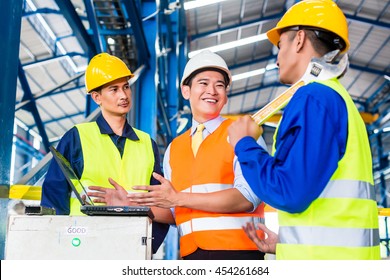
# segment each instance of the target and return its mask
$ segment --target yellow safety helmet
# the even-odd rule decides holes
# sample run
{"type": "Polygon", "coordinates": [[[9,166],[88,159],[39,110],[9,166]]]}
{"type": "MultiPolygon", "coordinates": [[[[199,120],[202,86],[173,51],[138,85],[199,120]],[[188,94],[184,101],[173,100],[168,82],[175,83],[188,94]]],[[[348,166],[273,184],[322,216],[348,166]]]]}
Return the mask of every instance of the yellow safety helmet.
{"type": "Polygon", "coordinates": [[[348,24],[345,16],[339,7],[331,0],[305,0],[297,3],[287,10],[287,11],[275,27],[267,32],[268,38],[276,47],[280,39],[281,30],[290,27],[302,26],[332,32],[341,38],[344,41],[343,48],[339,50],[343,53],[349,50],[350,44],[348,37],[348,24]]]}
{"type": "Polygon", "coordinates": [[[126,77],[131,78],[134,76],[127,66],[122,60],[115,56],[111,55],[107,53],[101,53],[94,56],[91,60],[86,70],[85,75],[85,83],[87,94],[94,90],[108,83],[121,78],[126,77]]]}

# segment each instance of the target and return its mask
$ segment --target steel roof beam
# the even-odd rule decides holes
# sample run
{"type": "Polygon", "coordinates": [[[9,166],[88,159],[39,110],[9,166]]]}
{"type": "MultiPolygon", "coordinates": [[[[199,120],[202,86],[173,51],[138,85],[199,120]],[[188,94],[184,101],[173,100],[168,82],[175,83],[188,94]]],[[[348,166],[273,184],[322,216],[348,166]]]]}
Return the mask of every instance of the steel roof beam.
{"type": "Polygon", "coordinates": [[[38,94],[33,95],[31,92],[31,99],[24,99],[23,97],[23,100],[15,106],[15,111],[19,110],[20,109],[26,108],[31,102],[35,102],[37,99],[52,95],[53,94],[58,94],[55,91],[65,86],[70,83],[75,81],[84,76],[84,73],[82,73],[70,79],[59,85],[58,85],[51,89],[45,92],[38,94]]]}
{"type": "Polygon", "coordinates": [[[64,58],[76,56],[81,56],[85,57],[87,55],[83,53],[73,52],[68,52],[68,53],[61,55],[57,55],[50,57],[44,58],[46,59],[35,60],[31,62],[22,64],[23,68],[25,70],[32,67],[42,66],[42,64],[53,63],[51,62],[56,61],[64,58]]]}
{"type": "Polygon", "coordinates": [[[139,10],[136,5],[135,1],[123,1],[124,5],[127,15],[129,18],[134,36],[136,41],[138,53],[138,65],[144,64],[147,66],[149,66],[150,53],[147,42],[145,37],[144,30],[142,23],[141,17],[139,13],[139,10]]]}
{"type": "Polygon", "coordinates": [[[46,151],[49,151],[49,148],[50,144],[43,124],[41,119],[36,105],[35,100],[30,88],[25,74],[23,70],[23,68],[20,62],[19,63],[18,73],[19,81],[20,83],[24,92],[24,95],[22,99],[22,102],[28,100],[30,101],[28,105],[24,108],[27,110],[31,112],[33,116],[40,135],[41,136],[43,145],[46,151]]]}
{"type": "Polygon", "coordinates": [[[87,32],[71,1],[69,0],[55,0],[60,10],[63,14],[78,40],[81,46],[85,53],[90,54],[96,54],[96,48],[93,42],[87,32]]]}
{"type": "Polygon", "coordinates": [[[346,15],[346,18],[349,20],[364,23],[380,28],[390,29],[390,24],[376,20],[374,20],[366,18],[355,16],[350,15],[346,15]]]}
{"type": "Polygon", "coordinates": [[[211,36],[214,36],[220,33],[224,33],[236,30],[236,29],[249,27],[255,25],[262,24],[271,20],[273,20],[278,19],[282,17],[285,11],[283,11],[283,12],[275,14],[271,16],[257,18],[246,22],[242,22],[241,24],[234,24],[221,28],[201,33],[197,34],[191,35],[191,41],[195,41],[195,40],[211,36]]]}
{"type": "Polygon", "coordinates": [[[55,9],[47,8],[40,8],[33,11],[24,11],[22,15],[24,17],[33,16],[39,14],[53,14],[62,15],[61,11],[55,9]]]}
{"type": "MultiPolygon", "coordinates": [[[[284,15],[285,11],[284,9],[282,12],[271,16],[266,17],[262,17],[245,22],[243,22],[240,24],[235,24],[221,28],[197,34],[191,36],[192,42],[198,39],[216,35],[222,33],[233,31],[239,28],[243,28],[255,25],[264,23],[268,21],[276,19],[280,19],[284,15]]],[[[376,20],[373,20],[356,16],[346,15],[346,18],[350,20],[369,24],[377,27],[382,28],[390,29],[390,24],[376,20]]]]}

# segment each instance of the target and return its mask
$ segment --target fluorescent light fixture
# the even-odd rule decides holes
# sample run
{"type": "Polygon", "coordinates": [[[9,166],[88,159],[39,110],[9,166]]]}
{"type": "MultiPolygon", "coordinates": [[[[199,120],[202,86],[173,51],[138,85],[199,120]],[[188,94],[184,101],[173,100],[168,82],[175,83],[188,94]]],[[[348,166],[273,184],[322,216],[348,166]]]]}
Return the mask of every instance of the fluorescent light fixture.
{"type": "MultiPolygon", "coordinates": [[[[36,14],[37,19],[50,37],[55,43],[56,46],[61,54],[67,54],[67,52],[63,45],[60,41],[57,41],[57,37],[47,22],[43,17],[41,14],[36,14]]],[[[73,71],[77,72],[77,67],[72,59],[68,56],[64,57],[68,62],[71,67],[72,67],[73,71]]],[[[26,0],[26,2],[32,10],[33,11],[37,11],[37,8],[31,0],[26,0]]]]}
{"type": "Polygon", "coordinates": [[[184,9],[187,10],[196,8],[208,5],[214,4],[225,1],[227,0],[195,0],[193,1],[185,2],[184,5],[184,9]]]}
{"type": "Polygon", "coordinates": [[[389,81],[390,81],[390,77],[388,75],[384,75],[384,78],[388,80],[389,81]]]}
{"type": "Polygon", "coordinates": [[[232,81],[235,81],[248,78],[251,77],[264,74],[267,71],[269,71],[277,68],[277,65],[274,63],[267,65],[266,68],[257,69],[252,71],[247,72],[235,75],[232,76],[232,81]]]}
{"type": "Polygon", "coordinates": [[[208,48],[197,50],[189,53],[188,56],[190,58],[204,50],[209,50],[213,52],[217,52],[237,47],[268,39],[265,33],[261,34],[257,35],[243,39],[223,44],[218,45],[208,48]]]}
{"type": "Polygon", "coordinates": [[[266,72],[266,68],[262,68],[260,69],[259,69],[243,73],[232,76],[232,81],[235,81],[247,78],[258,75],[264,74],[266,72]]]}
{"type": "MultiPolygon", "coordinates": [[[[30,130],[29,129],[27,125],[19,119],[16,116],[14,119],[14,123],[21,128],[26,131],[30,130]]],[[[14,131],[14,134],[16,134],[16,131],[14,131]]]]}

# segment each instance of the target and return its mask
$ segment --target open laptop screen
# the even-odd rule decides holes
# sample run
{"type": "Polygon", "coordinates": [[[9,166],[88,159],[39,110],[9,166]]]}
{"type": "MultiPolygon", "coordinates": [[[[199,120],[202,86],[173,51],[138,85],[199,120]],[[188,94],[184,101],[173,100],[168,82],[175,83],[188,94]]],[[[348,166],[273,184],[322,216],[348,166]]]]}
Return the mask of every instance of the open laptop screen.
{"type": "Polygon", "coordinates": [[[81,212],[87,215],[94,216],[98,215],[111,216],[149,216],[152,220],[154,216],[152,212],[150,207],[140,206],[116,206],[98,205],[94,205],[93,201],[88,195],[86,189],[83,185],[78,177],[70,165],[69,161],[59,152],[53,147],[50,147],[50,151],[52,152],[53,156],[60,167],[64,175],[71,186],[72,189],[81,204],[80,208],[81,212]]]}
{"type": "Polygon", "coordinates": [[[69,161],[59,152],[52,146],[51,145],[50,150],[52,153],[54,158],[58,164],[67,180],[69,183],[78,200],[80,201],[81,205],[92,205],[94,204],[92,200],[88,195],[86,190],[70,165],[69,161]],[[84,195],[86,197],[83,199],[84,195]],[[78,191],[81,190],[81,192],[78,191]]]}

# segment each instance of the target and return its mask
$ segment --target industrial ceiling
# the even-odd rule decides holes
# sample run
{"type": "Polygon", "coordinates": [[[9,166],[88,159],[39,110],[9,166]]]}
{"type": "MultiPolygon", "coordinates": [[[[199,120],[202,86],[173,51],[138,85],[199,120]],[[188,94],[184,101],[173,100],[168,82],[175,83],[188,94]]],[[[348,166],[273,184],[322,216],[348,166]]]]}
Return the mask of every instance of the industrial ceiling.
{"type": "MultiPolygon", "coordinates": [[[[258,38],[275,25],[287,9],[297,1],[267,0],[228,0],[216,3],[210,0],[207,6],[186,9],[194,1],[102,0],[87,1],[79,0],[24,0],[19,55],[19,66],[15,116],[18,124],[26,130],[42,138],[43,146],[35,152],[44,156],[48,146],[56,142],[72,126],[85,120],[94,110],[85,93],[84,84],[84,72],[89,59],[98,52],[105,51],[123,58],[132,70],[142,76],[146,69],[155,69],[156,109],[153,118],[157,124],[155,137],[163,150],[175,135],[182,116],[189,112],[178,92],[177,82],[180,78],[188,53],[207,48],[226,47],[218,52],[226,61],[233,74],[233,84],[229,93],[229,101],[222,113],[227,115],[250,114],[260,109],[287,88],[278,82],[278,71],[275,67],[277,50],[268,40],[258,39],[251,43],[239,45],[245,39],[258,38]],[[257,74],[248,78],[239,78],[241,74],[257,70],[257,74]],[[234,48],[226,45],[232,42],[236,42],[234,48]],[[151,21],[155,29],[148,28],[151,21]],[[174,56],[174,60],[168,60],[169,55],[174,56]]],[[[388,156],[390,149],[390,140],[387,131],[390,121],[390,7],[390,0],[340,0],[336,2],[348,18],[351,47],[349,52],[350,68],[341,81],[348,90],[367,124],[378,178],[383,175],[387,181],[388,171],[388,156]]],[[[137,125],[137,119],[151,113],[144,112],[133,116],[133,124],[137,125]]],[[[16,132],[17,141],[31,144],[16,132]]],[[[142,88],[140,82],[135,81],[133,87],[142,88]]],[[[137,98],[141,99],[145,96],[141,91],[137,98]]]]}

